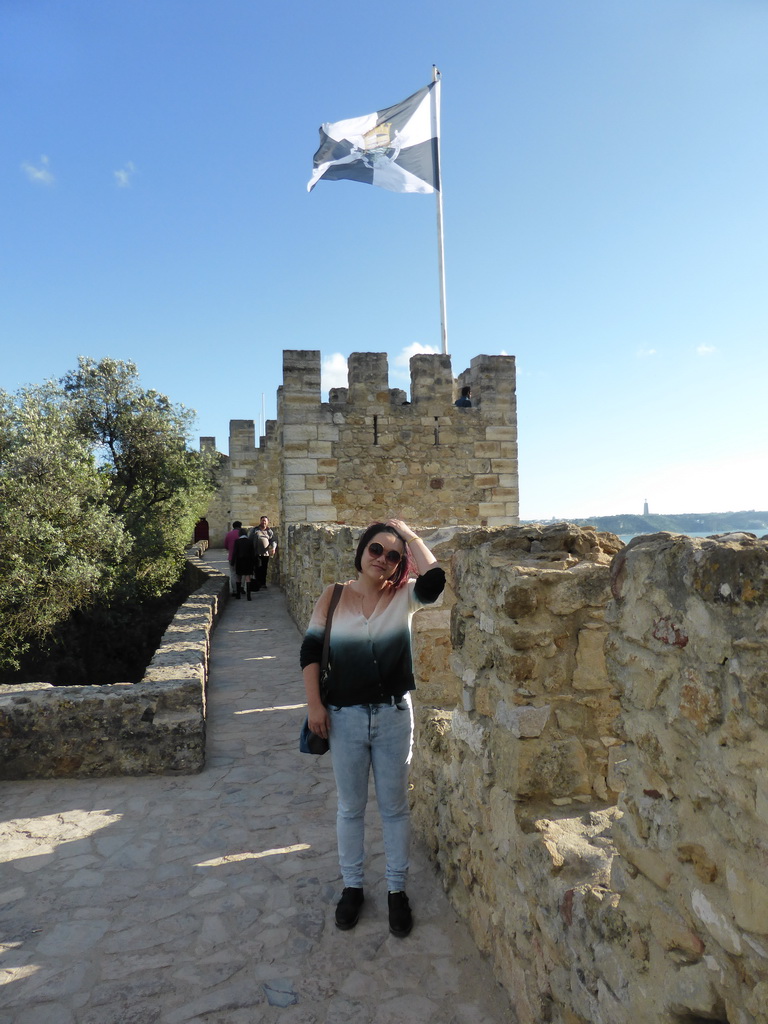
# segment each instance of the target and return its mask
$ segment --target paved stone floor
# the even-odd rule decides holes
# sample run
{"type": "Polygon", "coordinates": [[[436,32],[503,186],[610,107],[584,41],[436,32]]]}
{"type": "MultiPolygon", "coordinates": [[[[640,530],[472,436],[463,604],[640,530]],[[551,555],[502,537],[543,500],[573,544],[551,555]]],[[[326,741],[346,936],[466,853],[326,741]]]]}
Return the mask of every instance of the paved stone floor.
{"type": "MultiPolygon", "coordinates": [[[[304,712],[298,654],[300,635],[287,614],[281,590],[272,586],[247,600],[231,601],[215,633],[210,676],[207,767],[196,776],[12,782],[0,789],[0,1024],[370,1024],[507,1024],[515,1019],[506,997],[452,909],[423,850],[415,843],[409,890],[416,924],[410,936],[400,940],[388,934],[382,845],[375,806],[370,803],[366,903],[358,927],[346,933],[334,928],[333,909],[341,887],[335,850],[335,799],[330,758],[298,754],[297,739],[304,712]]],[[[211,551],[207,560],[219,562],[222,552],[211,551]]]]}

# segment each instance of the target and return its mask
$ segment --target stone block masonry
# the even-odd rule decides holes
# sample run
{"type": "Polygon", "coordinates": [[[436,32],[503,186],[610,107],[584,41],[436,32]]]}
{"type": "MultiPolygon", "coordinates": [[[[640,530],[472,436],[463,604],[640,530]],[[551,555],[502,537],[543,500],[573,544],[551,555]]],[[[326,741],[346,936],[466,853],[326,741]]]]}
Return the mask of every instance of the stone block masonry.
{"type": "Polygon", "coordinates": [[[621,694],[622,815],[613,833],[619,855],[613,861],[610,888],[616,901],[615,920],[644,953],[646,963],[636,960],[626,965],[616,995],[625,1004],[652,1008],[658,999],[647,983],[665,988],[663,1004],[672,1020],[718,1020],[736,1024],[768,1024],[768,659],[768,542],[743,533],[705,540],[662,534],[633,540],[612,564],[607,653],[608,669],[621,694]]]}
{"type": "Polygon", "coordinates": [[[189,554],[202,583],[177,611],[139,685],[57,687],[40,683],[0,688],[0,779],[50,778],[189,773],[201,771],[205,762],[205,707],[211,634],[228,594],[228,578],[189,554]]]}
{"type": "MultiPolygon", "coordinates": [[[[321,356],[319,351],[286,350],[283,354],[283,384],[278,390],[277,420],[269,422],[257,448],[252,420],[233,420],[230,424],[229,456],[222,456],[219,491],[208,515],[213,545],[219,544],[235,519],[252,526],[261,514],[267,514],[285,537],[292,526],[303,523],[364,525],[377,518],[393,514],[427,525],[501,526],[518,522],[518,492],[515,360],[510,356],[476,356],[458,379],[454,379],[449,355],[424,354],[411,357],[411,401],[403,390],[389,387],[387,357],[384,353],[353,353],[348,359],[348,387],[331,389],[328,402],[321,402],[321,356]],[[472,386],[472,408],[456,408],[454,402],[464,384],[472,386]]],[[[215,438],[202,438],[203,447],[215,446],[215,438]]]]}

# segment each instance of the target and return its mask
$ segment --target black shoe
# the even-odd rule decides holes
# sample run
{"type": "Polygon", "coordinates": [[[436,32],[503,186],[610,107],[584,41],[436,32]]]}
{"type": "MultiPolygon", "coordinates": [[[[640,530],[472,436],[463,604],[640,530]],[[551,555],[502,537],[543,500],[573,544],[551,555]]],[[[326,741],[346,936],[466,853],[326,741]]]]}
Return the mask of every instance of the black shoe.
{"type": "Polygon", "coordinates": [[[363,888],[345,887],[336,908],[335,915],[335,923],[340,930],[349,930],[355,927],[358,921],[361,907],[364,901],[364,893],[363,888]]]}
{"type": "Polygon", "coordinates": [[[406,937],[413,928],[413,919],[407,895],[404,891],[388,892],[389,925],[391,933],[398,937],[406,937]]]}

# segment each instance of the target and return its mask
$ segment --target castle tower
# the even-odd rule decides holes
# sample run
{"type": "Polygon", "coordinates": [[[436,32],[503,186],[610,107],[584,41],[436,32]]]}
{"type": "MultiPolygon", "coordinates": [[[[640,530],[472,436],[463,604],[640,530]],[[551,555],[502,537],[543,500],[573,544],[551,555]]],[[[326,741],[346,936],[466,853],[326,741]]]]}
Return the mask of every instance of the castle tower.
{"type": "Polygon", "coordinates": [[[455,380],[448,354],[418,354],[410,361],[410,402],[402,389],[389,387],[386,353],[352,353],[348,360],[348,387],[331,389],[328,403],[321,402],[321,352],[287,349],[283,354],[283,384],[278,390],[278,414],[256,449],[253,420],[231,420],[230,455],[222,472],[219,506],[246,522],[256,521],[261,511],[271,516],[285,536],[289,525],[306,522],[360,525],[395,515],[418,526],[460,525],[503,526],[519,522],[515,357],[480,355],[455,380]],[[454,403],[463,384],[472,388],[472,407],[459,409],[454,403]]]}

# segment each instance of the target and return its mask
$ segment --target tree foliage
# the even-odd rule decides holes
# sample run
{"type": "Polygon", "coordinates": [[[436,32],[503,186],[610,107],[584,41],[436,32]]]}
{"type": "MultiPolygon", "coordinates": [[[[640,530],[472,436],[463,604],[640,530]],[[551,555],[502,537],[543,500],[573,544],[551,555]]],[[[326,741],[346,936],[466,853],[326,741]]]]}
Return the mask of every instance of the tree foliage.
{"type": "Polygon", "coordinates": [[[172,404],[167,397],[153,390],[144,391],[139,385],[135,364],[111,359],[95,360],[80,358],[78,369],[64,376],[62,383],[78,433],[90,443],[101,473],[107,482],[108,504],[133,541],[129,556],[130,570],[126,578],[140,595],[154,596],[172,584],[178,576],[180,561],[196,522],[205,512],[214,486],[212,457],[189,449],[187,444],[195,418],[193,411],[172,404]]]}
{"type": "Polygon", "coordinates": [[[195,414],[154,391],[141,389],[135,365],[110,359],[80,359],[78,368],[59,381],[24,389],[15,395],[0,392],[0,670],[14,667],[27,647],[40,646],[66,622],[98,606],[100,614],[162,594],[177,581],[194,524],[205,511],[214,486],[212,458],[187,448],[195,414]]]}

